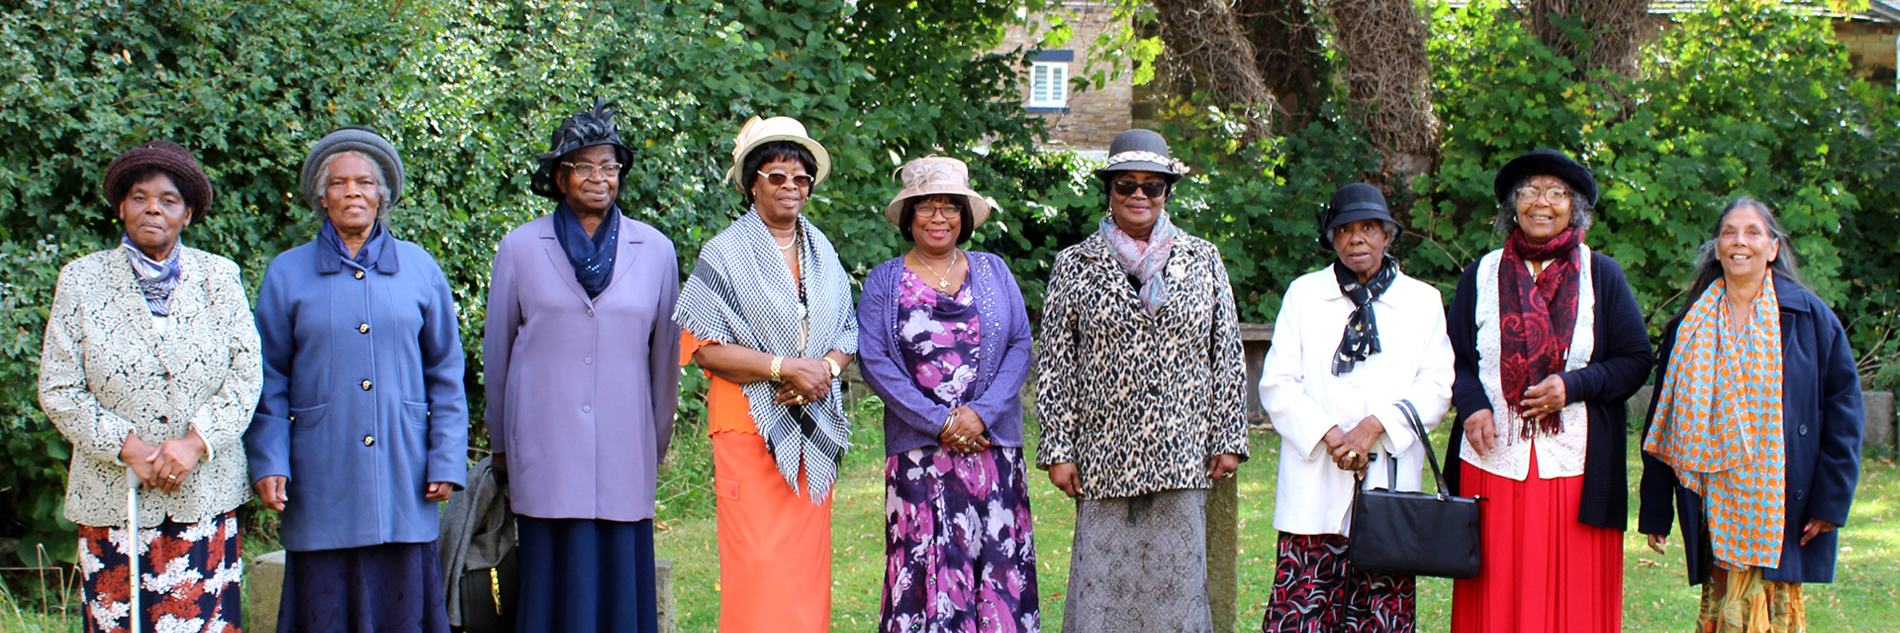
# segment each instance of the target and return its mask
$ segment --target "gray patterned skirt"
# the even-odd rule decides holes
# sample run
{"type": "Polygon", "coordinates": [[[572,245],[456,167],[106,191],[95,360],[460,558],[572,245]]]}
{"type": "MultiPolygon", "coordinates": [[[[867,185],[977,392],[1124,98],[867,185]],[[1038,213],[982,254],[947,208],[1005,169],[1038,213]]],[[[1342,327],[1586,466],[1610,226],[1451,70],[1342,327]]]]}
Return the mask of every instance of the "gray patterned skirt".
{"type": "Polygon", "coordinates": [[[1213,629],[1206,587],[1205,490],[1173,490],[1131,497],[1079,501],[1063,625],[1063,633],[1208,633],[1213,629]]]}

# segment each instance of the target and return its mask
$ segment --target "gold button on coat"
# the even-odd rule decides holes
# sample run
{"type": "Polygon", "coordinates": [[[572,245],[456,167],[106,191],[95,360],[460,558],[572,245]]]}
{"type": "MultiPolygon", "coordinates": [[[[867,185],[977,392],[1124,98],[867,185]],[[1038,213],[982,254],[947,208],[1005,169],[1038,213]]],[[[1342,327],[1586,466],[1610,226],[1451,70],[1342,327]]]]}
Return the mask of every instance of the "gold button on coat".
{"type": "Polygon", "coordinates": [[[359,333],[368,333],[370,326],[366,323],[361,323],[358,328],[359,333]]]}
{"type": "Polygon", "coordinates": [[[354,272],[354,277],[359,280],[365,278],[365,274],[363,270],[358,270],[354,272]]]}
{"type": "Polygon", "coordinates": [[[366,435],[363,440],[363,444],[367,447],[374,446],[375,442],[375,437],[368,435],[366,435]]]}
{"type": "Polygon", "coordinates": [[[372,382],[366,379],[361,382],[362,389],[366,390],[370,390],[372,387],[372,382]]]}

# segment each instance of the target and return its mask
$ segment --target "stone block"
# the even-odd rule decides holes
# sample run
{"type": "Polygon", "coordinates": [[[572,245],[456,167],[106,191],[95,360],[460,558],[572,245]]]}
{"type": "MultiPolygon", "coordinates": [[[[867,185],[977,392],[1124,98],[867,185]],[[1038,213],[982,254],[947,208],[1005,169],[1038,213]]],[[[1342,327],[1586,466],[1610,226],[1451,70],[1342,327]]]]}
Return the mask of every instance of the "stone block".
{"type": "Polygon", "coordinates": [[[1900,451],[1896,451],[1896,432],[1895,395],[1891,392],[1864,392],[1863,397],[1865,420],[1863,443],[1863,457],[1883,457],[1889,459],[1900,459],[1900,451]]]}
{"type": "Polygon", "coordinates": [[[1237,483],[1239,472],[1232,476],[1216,481],[1207,496],[1205,528],[1207,567],[1206,580],[1210,609],[1215,633],[1234,633],[1236,629],[1238,586],[1238,514],[1237,483]]]}
{"type": "Polygon", "coordinates": [[[250,562],[249,568],[245,570],[244,581],[247,600],[244,606],[244,629],[254,631],[276,631],[279,609],[285,574],[286,553],[283,549],[255,556],[250,562]]]}
{"type": "Polygon", "coordinates": [[[657,559],[655,574],[659,624],[661,633],[679,633],[677,618],[677,602],[674,587],[673,562],[669,559],[657,559]]]}

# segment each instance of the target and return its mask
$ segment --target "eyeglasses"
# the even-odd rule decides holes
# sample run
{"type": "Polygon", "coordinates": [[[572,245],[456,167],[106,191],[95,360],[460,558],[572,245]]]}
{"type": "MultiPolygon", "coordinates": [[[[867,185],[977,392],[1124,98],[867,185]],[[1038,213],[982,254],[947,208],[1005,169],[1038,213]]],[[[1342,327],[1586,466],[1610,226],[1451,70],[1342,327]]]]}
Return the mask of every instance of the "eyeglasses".
{"type": "Polygon", "coordinates": [[[1541,198],[1546,204],[1555,206],[1560,200],[1567,200],[1570,193],[1568,189],[1560,186],[1541,190],[1532,186],[1525,186],[1517,189],[1516,194],[1519,201],[1534,203],[1541,198]]]}
{"type": "Polygon", "coordinates": [[[616,162],[611,162],[599,164],[585,163],[562,162],[561,166],[584,179],[594,178],[598,173],[601,177],[610,179],[619,177],[623,165],[616,162]]]}
{"type": "Polygon", "coordinates": [[[1121,196],[1132,196],[1139,189],[1149,198],[1162,198],[1167,195],[1169,187],[1168,183],[1160,180],[1141,182],[1131,180],[1119,179],[1111,182],[1114,193],[1121,196]]]}
{"type": "Polygon", "coordinates": [[[780,172],[767,173],[759,170],[758,174],[765,177],[766,181],[772,186],[782,186],[788,178],[798,187],[803,188],[809,188],[812,184],[814,179],[810,176],[804,174],[790,175],[780,172]]]}
{"type": "Polygon", "coordinates": [[[940,217],[945,219],[960,218],[961,209],[954,205],[931,205],[921,204],[914,207],[915,217],[926,220],[935,219],[940,217]]]}

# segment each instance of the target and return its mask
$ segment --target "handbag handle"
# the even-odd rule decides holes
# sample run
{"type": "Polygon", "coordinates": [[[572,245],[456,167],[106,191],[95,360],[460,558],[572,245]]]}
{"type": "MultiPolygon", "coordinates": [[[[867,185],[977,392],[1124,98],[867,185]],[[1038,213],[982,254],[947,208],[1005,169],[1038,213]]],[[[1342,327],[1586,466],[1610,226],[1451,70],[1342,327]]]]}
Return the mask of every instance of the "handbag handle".
{"type": "MultiPolygon", "coordinates": [[[[1397,405],[1407,419],[1416,435],[1419,443],[1423,446],[1428,462],[1433,472],[1437,487],[1437,494],[1439,498],[1444,499],[1451,496],[1428,434],[1414,405],[1407,400],[1400,400],[1397,405]]],[[[1395,457],[1392,463],[1396,463],[1395,457]]]]}

